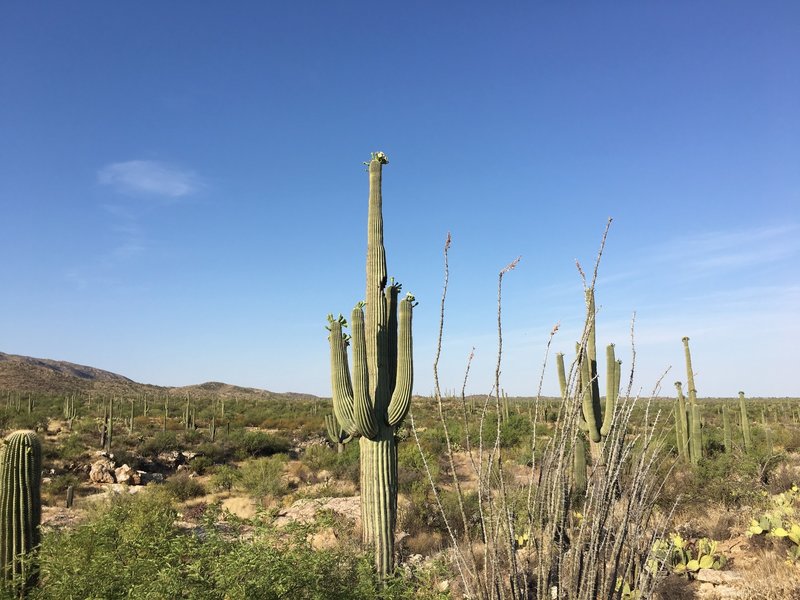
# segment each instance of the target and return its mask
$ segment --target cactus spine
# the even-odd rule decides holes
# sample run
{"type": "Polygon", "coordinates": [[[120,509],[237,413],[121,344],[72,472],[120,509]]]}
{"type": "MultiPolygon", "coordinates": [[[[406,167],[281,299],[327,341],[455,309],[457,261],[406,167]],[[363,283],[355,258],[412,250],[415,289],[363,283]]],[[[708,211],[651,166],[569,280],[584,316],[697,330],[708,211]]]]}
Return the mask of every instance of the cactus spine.
{"type": "Polygon", "coordinates": [[[31,553],[35,552],[40,540],[41,502],[40,486],[41,482],[41,445],[35,433],[27,430],[14,432],[7,436],[3,447],[0,451],[0,562],[3,568],[3,576],[6,581],[11,581],[21,597],[25,595],[25,590],[35,584],[38,576],[36,565],[29,560],[31,553]]]}
{"type": "Polygon", "coordinates": [[[395,432],[409,411],[413,378],[411,324],[414,299],[410,294],[398,302],[400,286],[392,280],[388,285],[383,230],[381,184],[382,168],[388,161],[383,153],[374,153],[368,165],[369,185],[368,230],[366,272],[366,316],[363,303],[357,304],[352,313],[352,337],[353,371],[351,380],[346,347],[348,339],[341,329],[347,322],[329,315],[329,322],[334,414],[339,425],[348,435],[359,435],[362,536],[364,544],[374,547],[376,568],[379,574],[386,575],[393,570],[394,534],[397,509],[397,450],[395,432]]]}
{"type": "Polygon", "coordinates": [[[747,412],[745,399],[745,395],[743,391],[739,391],[739,402],[741,417],[741,427],[743,435],[744,447],[746,453],[749,453],[752,447],[752,444],[750,432],[750,427],[747,412]]]}

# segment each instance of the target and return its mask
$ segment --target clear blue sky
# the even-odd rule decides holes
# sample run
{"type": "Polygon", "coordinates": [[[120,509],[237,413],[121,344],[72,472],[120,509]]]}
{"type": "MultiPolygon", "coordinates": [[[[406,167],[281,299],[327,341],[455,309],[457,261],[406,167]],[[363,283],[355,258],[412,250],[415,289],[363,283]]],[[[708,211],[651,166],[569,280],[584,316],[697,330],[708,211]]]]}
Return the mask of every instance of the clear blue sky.
{"type": "MultiPolygon", "coordinates": [[[[590,268],[608,215],[614,218],[598,285],[599,343],[615,341],[626,368],[630,367],[629,316],[637,311],[637,373],[634,388],[649,391],[666,368],[665,393],[684,375],[681,337],[691,336],[699,395],[800,395],[797,358],[800,323],[800,6],[799,2],[721,2],[509,3],[199,2],[6,2],[0,10],[0,282],[0,351],[92,364],[151,384],[180,385],[215,380],[276,390],[330,395],[325,315],[348,311],[363,297],[367,178],[362,163],[374,149],[387,152],[391,162],[383,171],[388,270],[421,301],[415,314],[416,393],[430,394],[442,277],[442,245],[452,231],[451,278],[440,379],[445,390],[460,388],[466,356],[476,346],[469,391],[486,393],[492,385],[496,350],[497,271],[519,254],[523,258],[504,286],[505,355],[502,386],[512,395],[535,394],[548,333],[560,321],[553,350],[571,351],[583,316],[582,286],[573,259],[590,268]]],[[[553,366],[545,375],[544,392],[556,392],[553,366]]]]}

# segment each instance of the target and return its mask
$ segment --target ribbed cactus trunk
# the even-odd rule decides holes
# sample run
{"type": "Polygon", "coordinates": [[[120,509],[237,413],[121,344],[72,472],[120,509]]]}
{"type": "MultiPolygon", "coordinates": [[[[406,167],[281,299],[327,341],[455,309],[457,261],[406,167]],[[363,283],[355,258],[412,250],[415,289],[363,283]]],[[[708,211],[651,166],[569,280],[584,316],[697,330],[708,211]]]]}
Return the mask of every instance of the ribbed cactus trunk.
{"type": "Polygon", "coordinates": [[[411,321],[414,298],[410,294],[398,302],[400,286],[392,281],[388,286],[383,233],[381,182],[383,164],[389,162],[383,153],[375,153],[369,164],[369,200],[366,278],[366,304],[358,303],[352,313],[353,374],[351,379],[346,348],[347,338],[342,332],[345,320],[329,318],[334,414],[341,428],[347,435],[359,436],[362,536],[364,544],[374,547],[376,568],[379,574],[386,575],[393,570],[394,539],[397,505],[397,452],[395,432],[409,411],[413,377],[411,321]]]}
{"type": "Polygon", "coordinates": [[[38,576],[37,566],[30,556],[36,549],[40,542],[41,500],[40,488],[41,480],[41,445],[34,431],[16,431],[7,436],[0,454],[0,562],[2,566],[4,579],[12,584],[16,592],[22,597],[27,589],[35,584],[38,576]]]}

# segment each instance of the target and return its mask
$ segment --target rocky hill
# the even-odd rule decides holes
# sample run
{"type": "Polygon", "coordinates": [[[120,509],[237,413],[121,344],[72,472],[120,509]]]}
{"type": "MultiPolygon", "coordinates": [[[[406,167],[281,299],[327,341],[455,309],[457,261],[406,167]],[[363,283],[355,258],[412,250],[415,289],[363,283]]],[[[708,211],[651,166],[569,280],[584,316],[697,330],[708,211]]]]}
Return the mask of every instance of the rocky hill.
{"type": "Polygon", "coordinates": [[[8,391],[58,395],[76,393],[124,396],[128,395],[159,394],[182,395],[190,394],[194,397],[252,397],[268,399],[278,398],[315,399],[311,394],[285,393],[277,393],[255,388],[247,388],[219,382],[210,382],[180,387],[158,386],[136,382],[122,375],[88,366],[62,361],[9,354],[0,352],[0,391],[8,391]]]}

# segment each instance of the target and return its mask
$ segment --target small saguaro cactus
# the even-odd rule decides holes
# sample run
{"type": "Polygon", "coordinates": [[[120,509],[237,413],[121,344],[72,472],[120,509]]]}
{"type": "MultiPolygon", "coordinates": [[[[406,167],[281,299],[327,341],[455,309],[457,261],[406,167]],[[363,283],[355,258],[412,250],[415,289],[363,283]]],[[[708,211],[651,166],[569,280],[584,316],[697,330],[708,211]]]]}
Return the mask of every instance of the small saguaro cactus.
{"type": "Polygon", "coordinates": [[[690,440],[689,449],[690,458],[692,465],[697,465],[702,456],[701,414],[697,401],[697,393],[695,385],[689,346],[689,337],[682,337],[684,348],[686,366],[689,403],[688,411],[689,419],[689,426],[688,435],[690,440]]]}
{"type": "MultiPolygon", "coordinates": [[[[589,442],[591,457],[595,468],[602,464],[602,443],[610,433],[613,421],[614,409],[618,396],[622,362],[616,359],[614,343],[606,346],[606,387],[605,406],[602,405],[599,388],[596,349],[596,329],[595,325],[596,311],[593,287],[586,287],[585,294],[587,311],[586,324],[586,345],[576,344],[580,372],[579,389],[582,399],[582,409],[580,417],[580,429],[584,431],[589,442]]],[[[581,488],[585,488],[586,444],[581,438],[575,442],[573,462],[575,472],[576,492],[581,492],[581,488]]],[[[558,354],[556,358],[557,368],[562,400],[566,400],[568,389],[563,354],[558,354]]]]}
{"type": "Polygon", "coordinates": [[[744,449],[746,453],[750,452],[752,445],[750,430],[750,426],[747,414],[745,395],[744,391],[739,391],[739,404],[741,416],[741,426],[743,437],[744,449]]]}
{"type": "Polygon", "coordinates": [[[733,451],[732,440],[732,435],[731,430],[729,410],[727,404],[723,404],[722,408],[723,428],[723,435],[725,451],[726,453],[730,453],[733,451]]]}
{"type": "Polygon", "coordinates": [[[36,565],[31,559],[40,542],[41,500],[41,443],[33,431],[23,430],[11,433],[6,437],[0,453],[0,562],[2,566],[4,579],[12,585],[20,596],[24,596],[25,589],[35,585],[38,575],[36,565]]]}
{"type": "Polygon", "coordinates": [[[397,302],[401,286],[392,280],[387,284],[386,258],[384,250],[381,184],[382,168],[388,161],[384,152],[373,153],[368,165],[369,179],[369,196],[366,276],[366,303],[359,302],[352,312],[352,378],[349,370],[347,348],[349,338],[342,330],[346,323],[343,317],[328,316],[334,414],[340,427],[347,435],[360,436],[360,478],[362,538],[366,545],[374,547],[376,569],[381,576],[393,570],[394,537],[397,509],[397,449],[395,433],[409,410],[413,378],[411,323],[414,298],[411,294],[397,302]]]}
{"type": "Polygon", "coordinates": [[[676,430],[676,438],[679,456],[684,463],[690,463],[690,453],[689,448],[690,442],[689,437],[689,422],[687,418],[686,403],[682,388],[682,382],[676,380],[675,384],[677,396],[675,412],[676,430]]]}

